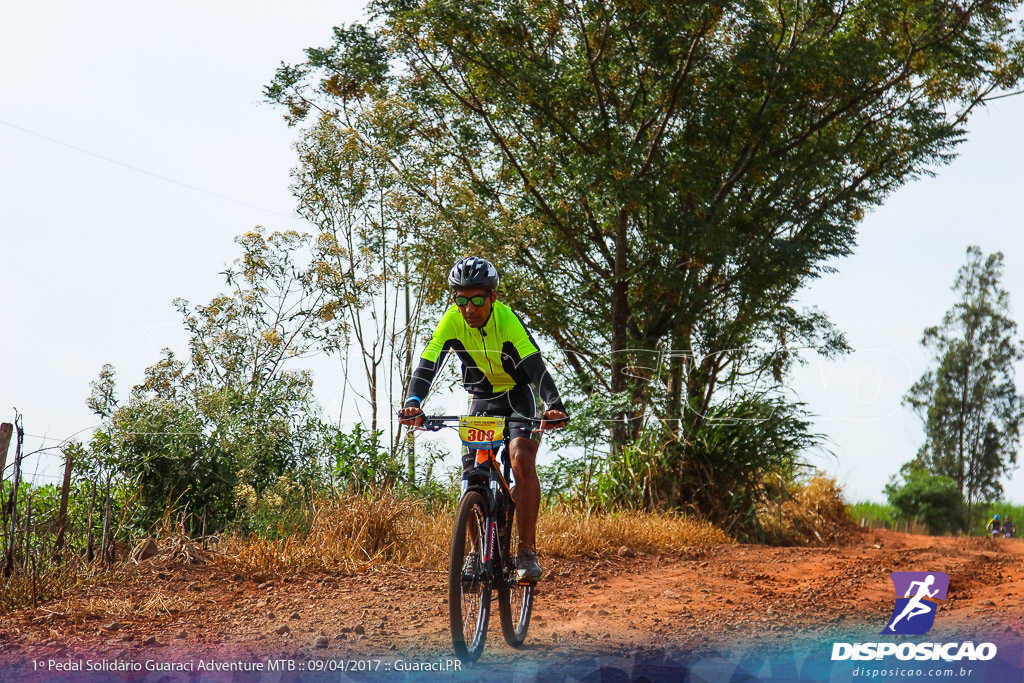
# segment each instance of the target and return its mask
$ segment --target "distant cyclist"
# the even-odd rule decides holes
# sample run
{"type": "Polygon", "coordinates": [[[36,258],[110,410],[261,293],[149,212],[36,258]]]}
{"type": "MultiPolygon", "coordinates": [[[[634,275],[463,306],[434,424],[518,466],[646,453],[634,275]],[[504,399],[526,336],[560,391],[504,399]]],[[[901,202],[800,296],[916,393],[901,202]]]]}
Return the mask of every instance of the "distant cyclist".
{"type": "MultiPolygon", "coordinates": [[[[445,312],[421,356],[410,382],[409,393],[401,413],[401,424],[420,426],[424,420],[421,406],[441,363],[450,351],[461,360],[463,384],[472,397],[470,412],[504,416],[537,417],[533,386],[546,405],[542,429],[564,426],[567,414],[535,342],[516,313],[497,299],[498,271],[492,263],[478,256],[459,260],[450,270],[448,282],[453,291],[453,303],[445,312]]],[[[515,477],[519,546],[516,558],[517,579],[537,582],[543,574],[536,557],[535,532],[540,500],[540,487],[535,464],[539,442],[531,438],[531,427],[525,423],[512,423],[510,427],[511,466],[515,477]]],[[[464,470],[474,466],[473,456],[463,457],[464,470]]]]}
{"type": "Polygon", "coordinates": [[[1012,520],[1008,517],[1002,527],[1004,537],[1008,538],[1012,538],[1015,533],[1015,526],[1012,520]]]}
{"type": "Polygon", "coordinates": [[[995,514],[993,518],[988,523],[985,528],[990,531],[992,537],[997,537],[1001,535],[1002,531],[1002,526],[999,515],[995,514]]]}

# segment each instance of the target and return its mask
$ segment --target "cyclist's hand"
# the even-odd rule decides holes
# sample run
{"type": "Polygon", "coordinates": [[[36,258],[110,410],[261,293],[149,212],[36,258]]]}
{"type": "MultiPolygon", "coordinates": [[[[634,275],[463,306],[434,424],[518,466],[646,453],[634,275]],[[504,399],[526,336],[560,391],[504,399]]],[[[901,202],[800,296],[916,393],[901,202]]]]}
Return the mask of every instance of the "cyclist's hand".
{"type": "Polygon", "coordinates": [[[417,428],[422,426],[424,419],[424,414],[420,407],[416,406],[407,406],[399,412],[400,419],[399,420],[400,424],[407,425],[417,428]]]}
{"type": "Polygon", "coordinates": [[[567,414],[561,410],[551,409],[544,412],[543,416],[544,420],[541,424],[540,430],[545,431],[549,429],[554,429],[564,427],[566,423],[567,414]]]}

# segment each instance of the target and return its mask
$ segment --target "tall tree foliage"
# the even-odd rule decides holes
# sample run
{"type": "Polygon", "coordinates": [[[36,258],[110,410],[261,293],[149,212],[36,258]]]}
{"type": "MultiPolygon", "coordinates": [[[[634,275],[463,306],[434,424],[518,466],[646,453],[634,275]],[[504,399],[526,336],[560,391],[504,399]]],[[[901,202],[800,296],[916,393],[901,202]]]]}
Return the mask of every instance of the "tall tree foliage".
{"type": "Polygon", "coordinates": [[[977,502],[998,500],[1002,493],[1001,479],[1015,464],[1024,406],[1024,397],[1017,393],[1014,364],[1024,357],[1024,347],[1017,335],[1017,325],[1010,317],[1008,294],[1002,287],[1003,255],[999,252],[986,257],[977,246],[967,249],[967,263],[959,270],[953,289],[959,298],[939,325],[925,330],[922,343],[934,353],[935,364],[910,389],[904,400],[921,416],[925,429],[925,441],[915,462],[932,474],[948,477],[956,482],[967,503],[969,515],[977,502]]]}
{"type": "MultiPolygon", "coordinates": [[[[356,350],[365,375],[366,389],[360,396],[368,407],[370,432],[377,432],[380,400],[389,398],[391,404],[400,404],[411,372],[413,332],[419,309],[411,293],[409,235],[421,227],[416,202],[396,179],[393,171],[377,151],[359,143],[362,131],[337,125],[326,116],[310,129],[297,146],[300,164],[294,172],[293,192],[299,201],[299,212],[316,227],[318,233],[313,245],[315,284],[326,296],[326,304],[343,322],[348,347],[356,350]]],[[[377,132],[390,126],[393,114],[381,107],[349,122],[377,132]]]]}
{"type": "MultiPolygon", "coordinates": [[[[436,253],[436,246],[410,237],[428,232],[430,211],[425,211],[421,196],[409,189],[412,174],[419,178],[415,185],[437,184],[416,162],[417,155],[394,154],[411,144],[404,107],[381,87],[387,71],[385,50],[364,28],[358,25],[347,31],[336,31],[337,43],[327,50],[309,50],[310,59],[318,63],[337,63],[345,66],[322,84],[326,92],[344,105],[320,110],[316,122],[297,145],[300,163],[293,173],[299,212],[318,229],[315,252],[319,283],[340,318],[346,320],[347,341],[356,352],[367,382],[364,394],[346,376],[345,383],[368,406],[371,431],[377,430],[381,401],[400,405],[410,376],[420,308],[423,298],[414,292],[413,282],[423,278],[410,267],[416,253],[436,253]],[[405,160],[400,170],[396,165],[396,159],[405,160]]],[[[312,103],[300,103],[288,115],[293,122],[309,113],[312,103]]],[[[408,442],[409,481],[414,479],[415,461],[411,438],[408,442]]],[[[401,433],[391,432],[396,448],[401,433]]]]}
{"type": "MultiPolygon", "coordinates": [[[[295,124],[314,111],[347,127],[374,103],[400,114],[386,131],[359,137],[434,214],[417,253],[428,283],[437,282],[453,256],[472,251],[491,256],[504,267],[504,296],[564,352],[585,393],[625,394],[632,409],[613,415],[612,444],[625,445],[646,424],[663,429],[674,456],[668,464],[682,480],[714,404],[746,401],[781,383],[800,346],[831,354],[845,350],[845,341],[820,311],[797,310],[792,301],[800,288],[828,271],[826,261],[851,252],[859,219],[903,182],[949,160],[969,114],[995,89],[1015,85],[1021,78],[1021,44],[1008,19],[1015,1],[970,2],[657,2],[534,0],[378,0],[372,25],[336,29],[334,45],[309,51],[306,63],[281,67],[266,93],[295,124]]],[[[673,496],[683,501],[694,486],[680,485],[673,496]]]]}

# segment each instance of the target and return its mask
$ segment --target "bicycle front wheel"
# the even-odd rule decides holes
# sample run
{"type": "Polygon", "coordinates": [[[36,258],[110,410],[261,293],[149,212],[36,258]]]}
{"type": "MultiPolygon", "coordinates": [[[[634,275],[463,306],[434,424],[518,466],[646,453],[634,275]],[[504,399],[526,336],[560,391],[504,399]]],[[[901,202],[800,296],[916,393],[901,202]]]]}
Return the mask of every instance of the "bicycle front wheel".
{"type": "Polygon", "coordinates": [[[500,620],[504,638],[509,645],[518,648],[524,644],[532,612],[535,584],[531,583],[521,583],[517,580],[514,557],[518,544],[518,534],[514,516],[510,514],[501,544],[503,570],[498,587],[498,599],[500,620]]]}
{"type": "Polygon", "coordinates": [[[486,556],[484,551],[486,539],[486,508],[484,498],[478,492],[472,491],[463,496],[457,511],[450,555],[449,576],[449,605],[451,634],[455,653],[461,661],[474,661],[479,657],[484,647],[489,618],[491,593],[491,578],[484,574],[483,561],[486,556]]]}

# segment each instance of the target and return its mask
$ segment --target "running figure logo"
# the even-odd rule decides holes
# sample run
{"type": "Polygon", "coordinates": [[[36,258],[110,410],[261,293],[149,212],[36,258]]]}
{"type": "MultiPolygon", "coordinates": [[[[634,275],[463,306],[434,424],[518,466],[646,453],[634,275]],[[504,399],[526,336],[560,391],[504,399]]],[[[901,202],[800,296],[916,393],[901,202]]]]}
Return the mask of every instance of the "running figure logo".
{"type": "Polygon", "coordinates": [[[922,634],[927,632],[933,625],[939,602],[946,600],[950,578],[943,572],[895,572],[890,575],[896,591],[896,599],[892,617],[881,634],[922,634]]]}

